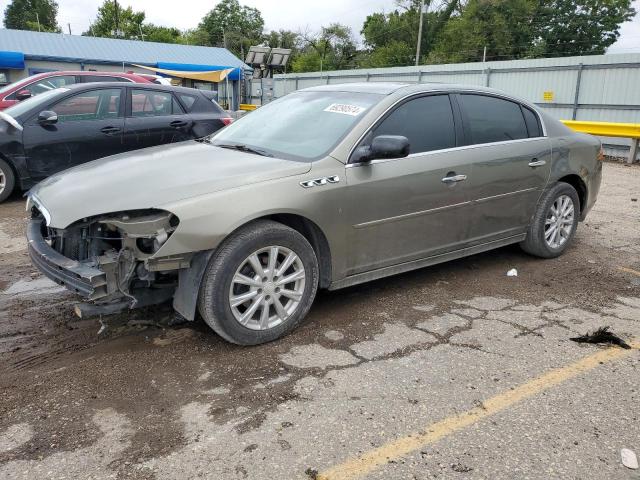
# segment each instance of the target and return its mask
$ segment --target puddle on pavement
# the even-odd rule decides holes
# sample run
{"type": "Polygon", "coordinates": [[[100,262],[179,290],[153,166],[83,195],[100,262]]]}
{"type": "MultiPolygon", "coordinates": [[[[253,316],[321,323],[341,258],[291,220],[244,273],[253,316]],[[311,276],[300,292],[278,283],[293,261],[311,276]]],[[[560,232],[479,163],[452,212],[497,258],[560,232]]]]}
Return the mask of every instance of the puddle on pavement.
{"type": "Polygon", "coordinates": [[[13,253],[21,251],[26,248],[26,239],[21,236],[12,236],[6,233],[8,229],[6,223],[0,221],[0,254],[13,253]]]}
{"type": "Polygon", "coordinates": [[[12,284],[1,293],[5,295],[36,295],[56,293],[66,291],[65,287],[60,286],[46,278],[42,277],[31,280],[20,280],[12,284]]]}

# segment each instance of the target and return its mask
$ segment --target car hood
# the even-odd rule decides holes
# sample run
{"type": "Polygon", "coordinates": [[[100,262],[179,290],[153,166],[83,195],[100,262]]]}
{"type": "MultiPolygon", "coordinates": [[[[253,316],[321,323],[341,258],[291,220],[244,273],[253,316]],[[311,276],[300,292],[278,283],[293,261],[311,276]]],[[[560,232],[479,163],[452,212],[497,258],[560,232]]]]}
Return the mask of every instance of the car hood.
{"type": "Polygon", "coordinates": [[[189,141],[180,143],[159,146],[116,155],[87,163],[56,174],[40,183],[29,192],[30,197],[40,206],[52,227],[63,228],[80,219],[106,213],[137,209],[152,208],[180,200],[249,184],[306,173],[311,168],[311,164],[264,156],[216,147],[203,142],[189,141]]]}

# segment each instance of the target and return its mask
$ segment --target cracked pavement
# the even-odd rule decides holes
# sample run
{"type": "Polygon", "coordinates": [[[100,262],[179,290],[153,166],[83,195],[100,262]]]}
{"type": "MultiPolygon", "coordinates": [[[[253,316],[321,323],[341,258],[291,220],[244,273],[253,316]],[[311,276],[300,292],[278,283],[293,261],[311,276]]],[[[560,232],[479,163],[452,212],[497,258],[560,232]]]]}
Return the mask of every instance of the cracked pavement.
{"type": "MultiPolygon", "coordinates": [[[[606,325],[627,341],[640,340],[640,277],[621,268],[640,272],[640,206],[634,201],[640,181],[640,168],[606,163],[599,200],[586,222],[580,225],[574,246],[561,258],[545,261],[532,258],[511,247],[336,292],[321,292],[306,322],[288,337],[268,345],[246,348],[224,344],[201,321],[170,327],[171,310],[161,306],[111,318],[107,335],[97,336],[98,322],[73,318],[74,297],[33,275],[20,240],[23,213],[21,200],[0,206],[0,479],[130,478],[139,479],[308,479],[346,461],[473,409],[484,409],[486,400],[524,385],[547,372],[573,364],[607,347],[572,342],[568,339],[606,325]],[[519,277],[506,277],[506,271],[517,267],[519,277]]],[[[638,479],[640,474],[621,465],[620,450],[627,447],[640,455],[640,352],[636,351],[598,366],[405,455],[393,457],[361,477],[369,479],[547,479],[638,479]]]]}

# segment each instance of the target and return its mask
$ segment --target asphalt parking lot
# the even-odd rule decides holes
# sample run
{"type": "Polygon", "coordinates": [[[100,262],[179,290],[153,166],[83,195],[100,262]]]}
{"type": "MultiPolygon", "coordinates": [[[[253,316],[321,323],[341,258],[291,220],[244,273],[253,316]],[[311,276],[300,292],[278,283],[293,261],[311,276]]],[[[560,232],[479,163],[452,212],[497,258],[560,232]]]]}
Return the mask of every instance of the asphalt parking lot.
{"type": "Polygon", "coordinates": [[[527,256],[515,246],[340,291],[321,293],[304,325],[280,341],[252,348],[232,346],[222,341],[200,321],[174,326],[170,307],[141,310],[107,319],[107,330],[100,335],[97,320],[77,320],[72,311],[77,298],[42,278],[29,263],[23,232],[25,215],[22,198],[0,205],[0,479],[93,479],[116,478],[153,479],[310,479],[477,479],[640,479],[640,471],[624,468],[619,457],[622,448],[640,451],[640,167],[607,162],[598,203],[578,232],[574,246],[559,259],[543,261],[527,256]],[[573,342],[568,339],[606,325],[633,346],[630,350],[573,342]],[[517,278],[505,275],[513,267],[519,272],[517,278]]]}

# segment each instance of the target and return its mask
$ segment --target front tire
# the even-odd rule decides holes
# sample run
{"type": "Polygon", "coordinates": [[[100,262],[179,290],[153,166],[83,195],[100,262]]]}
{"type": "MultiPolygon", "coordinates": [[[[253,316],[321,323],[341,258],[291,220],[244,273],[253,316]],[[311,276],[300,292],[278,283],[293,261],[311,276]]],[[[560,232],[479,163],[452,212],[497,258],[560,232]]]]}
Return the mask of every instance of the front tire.
{"type": "Polygon", "coordinates": [[[529,254],[543,258],[554,258],[563,254],[573,240],[578,224],[580,212],[580,201],[577,193],[573,186],[560,181],[547,191],[540,200],[524,241],[520,244],[522,249],[529,254]]]}
{"type": "Polygon", "coordinates": [[[13,192],[15,185],[15,176],[13,170],[7,162],[0,158],[0,203],[4,202],[13,192]]]}
{"type": "Polygon", "coordinates": [[[256,345],[272,341],[284,335],[296,327],[308,313],[317,292],[319,277],[318,261],[313,249],[304,236],[289,227],[273,221],[261,220],[247,225],[226,239],[211,259],[205,273],[199,294],[198,309],[205,321],[216,333],[229,342],[241,345],[256,345]]]}

